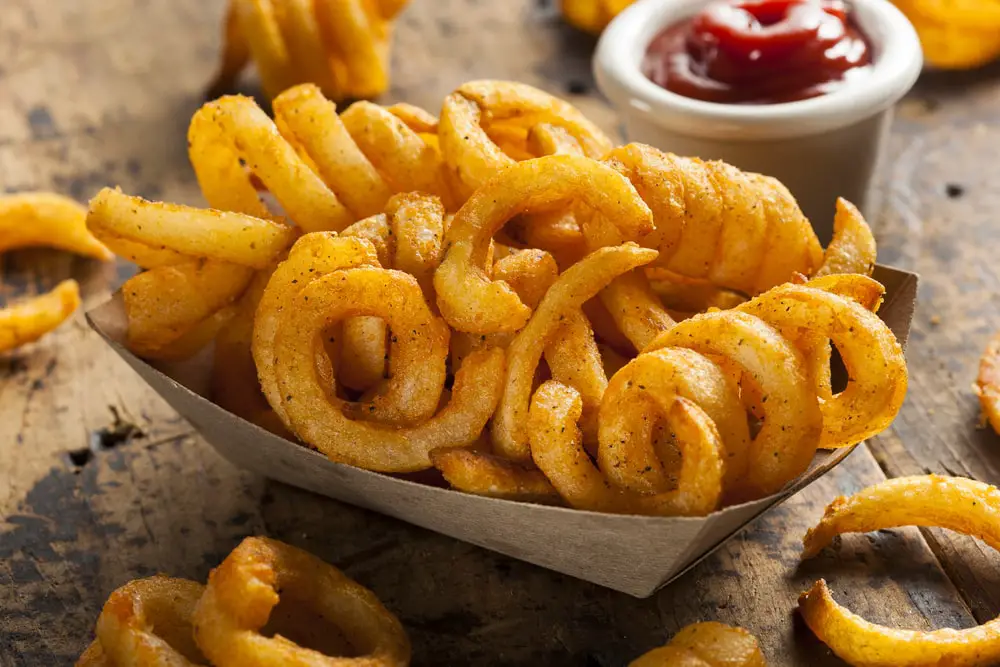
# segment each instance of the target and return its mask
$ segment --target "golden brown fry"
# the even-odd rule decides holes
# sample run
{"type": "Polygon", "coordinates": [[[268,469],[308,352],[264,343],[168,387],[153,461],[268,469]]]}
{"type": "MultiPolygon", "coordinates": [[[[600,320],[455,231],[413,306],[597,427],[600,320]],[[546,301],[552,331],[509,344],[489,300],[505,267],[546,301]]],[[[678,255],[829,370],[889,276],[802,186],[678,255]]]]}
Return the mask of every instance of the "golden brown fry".
{"type": "Polygon", "coordinates": [[[367,240],[373,245],[377,254],[379,265],[391,269],[395,256],[395,240],[392,235],[387,215],[379,214],[357,221],[339,234],[343,237],[354,237],[367,240]]]}
{"type": "Polygon", "coordinates": [[[345,412],[356,413],[391,405],[405,405],[410,412],[422,406],[429,395],[434,398],[432,409],[436,407],[444,379],[444,358],[448,350],[448,328],[430,313],[415,279],[400,272],[371,268],[356,268],[327,274],[315,280],[293,296],[277,318],[274,353],[263,357],[265,363],[272,359],[277,388],[272,404],[299,437],[334,459],[374,470],[403,472],[430,467],[429,452],[435,448],[466,445],[477,439],[495,407],[502,385],[503,351],[495,349],[470,354],[457,372],[450,402],[429,419],[403,429],[349,419],[345,412]],[[391,376],[384,390],[368,404],[349,404],[331,395],[315,376],[313,346],[317,334],[342,318],[345,313],[383,317],[399,340],[390,359],[391,376]]]}
{"type": "Polygon", "coordinates": [[[388,86],[389,51],[392,20],[405,4],[405,0],[381,0],[375,3],[356,0],[230,0],[219,71],[209,89],[216,91],[231,87],[251,58],[255,62],[265,92],[270,98],[297,83],[316,82],[333,100],[379,96],[388,86]]]}
{"type": "Polygon", "coordinates": [[[72,199],[54,193],[36,192],[0,196],[0,252],[29,247],[51,247],[106,261],[113,258],[112,252],[88,231],[86,223],[86,209],[72,199]]]}
{"type": "Polygon", "coordinates": [[[403,119],[380,106],[367,102],[356,102],[346,109],[341,117],[346,128],[360,149],[365,154],[382,176],[393,192],[419,192],[441,198],[450,210],[454,210],[453,199],[442,156],[435,145],[427,141],[419,132],[420,125],[415,129],[409,127],[403,119]]]}
{"type": "Polygon", "coordinates": [[[1000,433],[1000,334],[997,334],[989,343],[980,361],[978,376],[973,388],[979,398],[984,416],[995,432],[1000,433]]]}
{"type": "Polygon", "coordinates": [[[613,224],[622,238],[639,238],[651,228],[649,210],[624,178],[597,162],[580,156],[548,156],[518,163],[505,169],[475,193],[457,213],[447,233],[448,250],[435,276],[434,281],[441,313],[455,330],[482,334],[515,331],[523,327],[531,311],[505,283],[493,281],[489,278],[485,260],[492,237],[515,214],[547,209],[558,204],[578,200],[600,212],[608,225],[613,224]]]}
{"type": "Polygon", "coordinates": [[[276,359],[275,341],[282,314],[298,293],[313,281],[333,271],[360,266],[379,266],[374,247],[362,238],[338,237],[331,232],[307,234],[300,238],[290,250],[288,258],[279,265],[270,277],[257,308],[254,323],[252,351],[262,392],[271,406],[284,423],[288,423],[274,368],[276,359]]]}
{"type": "Polygon", "coordinates": [[[404,629],[396,617],[386,609],[372,592],[347,577],[337,569],[309,553],[274,540],[260,537],[245,538],[209,576],[208,584],[194,612],[195,637],[202,652],[218,667],[244,667],[248,665],[377,665],[381,667],[405,667],[409,664],[411,648],[404,629]],[[283,599],[291,601],[340,628],[352,646],[364,655],[356,658],[335,658],[301,646],[282,636],[267,637],[261,634],[271,615],[283,599]]]}
{"type": "Polygon", "coordinates": [[[542,250],[535,249],[515,250],[493,264],[493,280],[504,281],[518,296],[529,309],[535,309],[558,276],[559,270],[552,255],[542,250]]]}
{"type": "Polygon", "coordinates": [[[642,494],[613,487],[608,483],[583,448],[581,434],[577,425],[582,412],[582,403],[576,391],[557,382],[547,381],[534,393],[527,422],[532,459],[568,504],[579,509],[604,512],[669,516],[698,516],[708,514],[718,506],[721,496],[724,465],[721,455],[721,440],[710,418],[693,402],[678,396],[670,406],[666,417],[672,425],[682,454],[682,460],[676,489],[650,494],[642,494]]]}
{"type": "Polygon", "coordinates": [[[246,288],[253,274],[252,269],[227,263],[206,260],[161,267],[138,274],[124,283],[122,290],[128,326],[126,344],[136,355],[154,357],[161,349],[176,341],[217,312],[233,303],[246,288]]]}
{"type": "Polygon", "coordinates": [[[654,340],[661,333],[670,329],[676,323],[652,290],[649,283],[642,270],[635,270],[618,278],[603,290],[599,296],[616,327],[629,341],[635,350],[642,350],[654,340]]]}
{"type": "Polygon", "coordinates": [[[542,472],[494,455],[463,448],[448,448],[433,450],[430,455],[434,466],[441,472],[447,482],[456,490],[471,494],[529,502],[553,503],[559,501],[559,496],[542,472]]]}
{"type": "Polygon", "coordinates": [[[8,351],[37,340],[56,328],[69,318],[80,304],[78,284],[73,280],[67,280],[60,283],[49,292],[0,309],[0,353],[8,351]]]}
{"type": "Polygon", "coordinates": [[[391,190],[375,167],[354,140],[337,111],[336,105],[324,97],[316,85],[304,84],[290,88],[274,99],[273,106],[276,123],[282,135],[310,158],[318,173],[356,217],[364,217],[380,213],[391,194],[391,190]]]}
{"type": "Polygon", "coordinates": [[[188,133],[189,156],[203,194],[212,208],[248,214],[258,218],[271,219],[276,218],[260,199],[249,174],[255,174],[280,203],[290,218],[305,231],[341,230],[353,222],[354,217],[322,179],[287,140],[281,136],[275,123],[249,98],[241,96],[227,96],[203,105],[193,116],[188,133]],[[251,172],[244,169],[243,162],[251,172]]]}
{"type": "MultiPolygon", "coordinates": [[[[894,335],[881,320],[861,304],[826,291],[816,289],[811,282],[805,286],[783,285],[737,307],[739,311],[753,314],[784,330],[804,330],[832,341],[839,351],[848,372],[847,388],[834,396],[825,396],[820,406],[823,416],[823,431],[819,447],[834,448],[853,445],[887,428],[900,409],[907,389],[907,370],[902,350],[894,335]]],[[[842,279],[850,290],[858,277],[845,274],[842,279]]],[[[828,388],[830,375],[827,371],[821,380],[828,388]]],[[[832,283],[840,277],[830,276],[832,283]]]]}
{"type": "Polygon", "coordinates": [[[594,334],[582,310],[578,309],[565,315],[563,322],[556,329],[545,348],[544,357],[553,379],[576,390],[581,396],[583,411],[580,423],[585,445],[591,445],[597,442],[598,413],[608,382],[602,357],[594,338],[594,334]]]}
{"type": "Polygon", "coordinates": [[[274,100],[275,121],[283,137],[305,156],[324,182],[357,219],[382,212],[390,196],[396,192],[421,192],[438,196],[451,208],[452,200],[444,166],[437,148],[421,131],[436,125],[436,119],[414,107],[382,107],[366,102],[354,103],[338,117],[336,106],[325,98],[315,85],[303,84],[285,91],[274,100]]]}
{"type": "Polygon", "coordinates": [[[835,218],[833,239],[825,251],[823,262],[813,276],[818,277],[833,274],[859,274],[870,276],[874,270],[877,252],[875,239],[870,228],[856,207],[842,198],[838,198],[835,218]]]}
{"type": "Polygon", "coordinates": [[[689,625],[681,629],[666,646],[651,651],[630,663],[629,667],[766,667],[766,661],[755,637],[742,628],[729,626],[716,622],[703,622],[689,625]]]}
{"type": "Polygon", "coordinates": [[[641,243],[661,251],[656,265],[688,278],[704,278],[717,286],[749,294],[757,294],[786,281],[796,271],[809,275],[821,264],[822,250],[811,226],[786,188],[773,179],[739,170],[724,163],[679,157],[641,144],[630,144],[615,149],[605,158],[606,162],[629,179],[652,211],[655,228],[641,243]]]}
{"type": "Polygon", "coordinates": [[[681,348],[668,348],[641,354],[626,365],[611,378],[601,406],[598,463],[605,476],[615,487],[645,494],[666,492],[676,487],[678,470],[676,445],[661,440],[675,397],[685,398],[699,407],[715,425],[720,438],[725,490],[737,488],[748,471],[750,437],[745,410],[733,380],[715,363],[695,351],[681,348]]]}
{"type": "MultiPolygon", "coordinates": [[[[579,143],[584,155],[598,160],[612,147],[610,140],[572,105],[530,86],[513,82],[484,80],[465,83],[445,99],[440,119],[439,134],[442,153],[447,164],[457,173],[463,200],[497,173],[515,162],[515,158],[507,155],[490,137],[488,131],[493,124],[512,126],[518,129],[526,139],[530,127],[542,123],[563,129],[579,143]]],[[[526,151],[521,157],[529,157],[526,151]]]]}
{"type": "MultiPolygon", "coordinates": [[[[311,392],[317,388],[314,378],[293,377],[293,366],[305,359],[312,361],[312,341],[348,315],[356,320],[360,316],[372,317],[382,326],[383,320],[393,332],[388,378],[376,394],[360,403],[335,405],[332,409],[386,424],[409,425],[419,423],[434,414],[444,387],[449,336],[448,327],[430,311],[415,280],[409,274],[373,267],[364,267],[335,272],[316,279],[298,292],[283,313],[275,338],[277,346],[275,365],[279,384],[294,385],[307,395],[316,398],[311,392]],[[289,347],[297,340],[301,345],[295,356],[283,357],[281,350],[289,347]]],[[[293,413],[308,422],[308,415],[293,404],[297,391],[283,390],[290,422],[296,422],[293,413]]]]}
{"type": "MultiPolygon", "coordinates": [[[[107,665],[138,665],[162,667],[191,667],[208,664],[195,642],[192,626],[192,615],[205,587],[197,582],[158,575],[149,578],[132,581],[113,592],[105,603],[96,627],[97,640],[107,665]]],[[[94,659],[96,651],[88,650],[77,664],[94,659]]]]}
{"type": "MultiPolygon", "coordinates": [[[[846,532],[865,532],[908,525],[945,528],[979,538],[995,549],[1000,549],[1000,491],[995,487],[965,478],[926,475],[891,479],[867,488],[848,498],[840,497],[828,506],[823,518],[805,537],[804,557],[814,556],[837,535],[846,532]]],[[[898,630],[870,623],[840,606],[834,601],[824,581],[820,580],[799,598],[799,611],[812,631],[839,656],[850,664],[878,667],[923,667],[929,665],[981,666],[994,665],[1000,660],[1000,619],[995,619],[975,628],[928,631],[898,630]]]]}
{"type": "Polygon", "coordinates": [[[433,274],[442,261],[444,252],[443,246],[445,225],[444,220],[444,206],[439,198],[413,192],[395,195],[389,201],[386,207],[394,250],[391,268],[406,272],[416,278],[429,302],[434,304],[433,274]]]}
{"type": "Polygon", "coordinates": [[[171,250],[187,261],[201,257],[258,269],[268,267],[290,244],[295,236],[291,227],[275,222],[243,214],[150,201],[127,195],[116,189],[104,188],[91,200],[86,222],[91,231],[101,239],[108,232],[113,239],[124,239],[156,249],[171,250]]]}
{"type": "Polygon", "coordinates": [[[492,422],[492,435],[496,452],[512,460],[525,462],[531,457],[525,420],[528,410],[535,372],[546,346],[566,316],[578,312],[584,302],[593,297],[613,279],[625,272],[648,263],[655,258],[655,251],[640,248],[633,243],[596,250],[563,273],[546,294],[528,323],[517,335],[508,349],[507,360],[508,364],[503,395],[492,422]]]}
{"type": "MultiPolygon", "coordinates": [[[[737,486],[726,491],[742,498],[755,498],[774,493],[805,470],[814,455],[823,424],[817,396],[809,384],[803,363],[797,349],[773,327],[757,317],[733,311],[720,311],[695,316],[680,323],[654,341],[645,352],[671,347],[683,347],[711,357],[719,357],[733,361],[743,369],[768,398],[766,405],[767,414],[761,429],[751,444],[748,463],[750,473],[736,478],[737,486]]],[[[737,451],[737,445],[730,445],[725,451],[737,451]]]]}

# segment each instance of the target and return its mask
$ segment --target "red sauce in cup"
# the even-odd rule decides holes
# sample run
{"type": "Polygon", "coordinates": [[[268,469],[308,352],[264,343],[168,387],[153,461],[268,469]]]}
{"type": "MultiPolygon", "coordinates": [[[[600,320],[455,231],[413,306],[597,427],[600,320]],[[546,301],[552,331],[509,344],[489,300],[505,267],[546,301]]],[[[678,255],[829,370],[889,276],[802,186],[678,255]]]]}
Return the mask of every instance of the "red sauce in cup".
{"type": "Polygon", "coordinates": [[[851,19],[847,6],[839,0],[737,0],[712,3],[692,19],[669,27],[658,34],[650,44],[643,62],[643,71],[653,82],[670,91],[693,99],[730,104],[773,104],[806,99],[826,94],[869,72],[871,68],[871,50],[867,39],[851,19]]]}

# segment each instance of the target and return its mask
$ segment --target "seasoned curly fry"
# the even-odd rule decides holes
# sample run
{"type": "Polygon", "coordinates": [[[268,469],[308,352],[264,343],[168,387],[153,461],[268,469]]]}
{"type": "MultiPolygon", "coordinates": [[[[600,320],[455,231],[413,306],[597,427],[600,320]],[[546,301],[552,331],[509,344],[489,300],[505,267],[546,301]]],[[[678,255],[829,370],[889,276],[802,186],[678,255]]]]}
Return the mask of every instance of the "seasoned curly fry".
{"type": "MultiPolygon", "coordinates": [[[[965,478],[927,475],[886,480],[848,498],[840,497],[828,506],[822,520],[805,537],[804,558],[814,556],[837,535],[846,532],[866,532],[908,525],[940,527],[977,537],[995,549],[1000,549],[1000,492],[996,487],[965,478]]],[[[875,667],[922,667],[929,665],[981,666],[994,665],[1000,660],[1000,618],[973,628],[929,631],[898,630],[868,622],[837,604],[822,579],[799,597],[799,609],[807,624],[819,638],[847,663],[875,667]]]]}
{"type": "Polygon", "coordinates": [[[651,228],[649,210],[624,178],[597,162],[580,156],[548,156],[518,163],[505,169],[472,196],[455,216],[446,236],[448,248],[445,258],[434,277],[439,309],[450,325],[460,331],[484,334],[519,330],[527,321],[530,310],[505,283],[489,280],[485,260],[492,238],[513,215],[551,207],[577,199],[601,213],[609,225],[614,225],[623,239],[639,238],[651,228]],[[580,182],[587,182],[589,186],[581,188],[580,182]]]}
{"type": "Polygon", "coordinates": [[[755,637],[742,628],[728,626],[717,622],[703,622],[689,625],[679,631],[667,645],[653,650],[630,663],[628,667],[766,667],[766,661],[755,637]]]}
{"type": "MultiPolygon", "coordinates": [[[[572,105],[528,85],[503,81],[482,80],[465,83],[444,99],[439,130],[441,149],[445,160],[457,174],[461,193],[464,199],[500,171],[520,159],[532,157],[525,147],[517,158],[509,156],[490,136],[489,130],[497,125],[516,129],[515,136],[522,136],[527,143],[529,132],[536,125],[543,124],[559,128],[570,136],[580,146],[583,155],[596,159],[602,157],[612,146],[610,140],[572,105]]],[[[556,143],[552,133],[560,130],[549,130],[549,145],[556,143]]]]}
{"type": "Polygon", "coordinates": [[[86,223],[86,209],[72,199],[53,193],[39,192],[0,195],[0,252],[29,247],[50,247],[106,261],[113,258],[112,252],[88,231],[86,223]]]}
{"type": "Polygon", "coordinates": [[[524,462],[531,458],[528,440],[528,430],[524,422],[528,409],[534,376],[547,344],[551,341],[565,317],[579,311],[584,302],[593,297],[612,280],[623,273],[652,261],[655,257],[655,251],[640,248],[634,244],[598,249],[564,272],[548,291],[528,323],[516,336],[508,349],[505,388],[492,425],[493,444],[498,453],[512,460],[524,462]]]}
{"type": "Polygon", "coordinates": [[[227,96],[203,105],[193,116],[188,132],[189,154],[202,192],[210,206],[219,210],[239,212],[265,219],[275,217],[261,201],[249,173],[256,175],[280,203],[291,219],[305,231],[341,230],[356,219],[330,188],[279,132],[274,122],[249,98],[241,96],[227,96]]]}
{"type": "MultiPolygon", "coordinates": [[[[391,196],[386,206],[386,213],[360,221],[342,232],[346,236],[358,236],[372,241],[380,251],[383,267],[405,271],[416,278],[429,302],[434,303],[433,274],[443,257],[442,245],[444,233],[444,208],[437,197],[414,193],[407,193],[391,196]]],[[[347,387],[360,391],[370,390],[385,378],[388,355],[388,334],[385,324],[377,318],[350,318],[344,322],[340,340],[341,352],[340,381],[347,387]]]]}
{"type": "MultiPolygon", "coordinates": [[[[848,372],[847,388],[834,396],[822,395],[823,431],[819,447],[834,448],[852,445],[887,428],[901,407],[907,389],[907,372],[902,350],[896,338],[880,319],[862,305],[829,292],[813,289],[813,282],[805,286],[783,285],[737,307],[739,311],[753,314],[784,330],[790,328],[805,329],[831,340],[838,349],[848,372]]],[[[837,277],[849,282],[856,280],[854,276],[837,277]]],[[[828,371],[822,381],[829,386],[828,371]]]]}
{"type": "Polygon", "coordinates": [[[208,664],[193,640],[192,615],[204,589],[202,585],[192,581],[158,575],[149,578],[132,581],[111,593],[98,620],[96,630],[97,638],[76,663],[77,667],[114,667],[118,665],[140,665],[154,667],[191,667],[208,664]]]}
{"type": "Polygon", "coordinates": [[[85,225],[99,238],[107,236],[107,241],[113,248],[115,240],[122,239],[175,253],[178,263],[201,257],[258,269],[264,268],[289,246],[294,236],[291,227],[272,221],[237,213],[148,201],[141,198],[123,194],[119,189],[103,188],[91,201],[85,225]]]}
{"type": "Polygon", "coordinates": [[[530,502],[554,503],[559,501],[559,495],[542,472],[500,457],[464,448],[446,448],[433,450],[430,455],[434,466],[441,472],[445,479],[454,489],[472,494],[530,502]]]}
{"type": "Polygon", "coordinates": [[[200,649],[218,667],[301,665],[356,667],[407,667],[412,649],[404,629],[396,617],[382,605],[374,593],[350,579],[337,569],[305,551],[268,538],[252,537],[245,539],[209,576],[209,581],[193,615],[196,640],[200,649]],[[299,645],[283,635],[266,636],[262,633],[283,600],[288,600],[333,624],[344,633],[360,657],[333,657],[299,645]]]}
{"type": "Polygon", "coordinates": [[[264,387],[272,405],[297,435],[332,458],[370,469],[403,472],[430,467],[429,451],[442,447],[459,446],[476,441],[494,409],[502,386],[503,352],[496,349],[469,354],[458,371],[449,403],[428,419],[415,411],[436,408],[442,390],[449,329],[430,313],[416,280],[400,272],[375,268],[356,268],[325,274],[301,288],[292,283],[291,276],[271,278],[278,296],[272,303],[288,303],[284,309],[263,319],[265,300],[259,309],[257,339],[272,339],[273,354],[262,353],[264,348],[254,347],[259,369],[266,364],[276,380],[276,392],[264,387]],[[319,334],[346,316],[378,316],[388,323],[398,341],[390,356],[390,377],[383,391],[367,403],[349,404],[331,395],[316,376],[313,343],[319,334]],[[388,409],[406,410],[400,417],[424,420],[413,426],[397,428],[349,419],[348,414],[358,417],[388,409]],[[293,295],[288,301],[279,297],[287,285],[293,295]]]}
{"type": "Polygon", "coordinates": [[[331,99],[364,98],[377,96],[389,87],[389,50],[392,20],[406,3],[402,1],[328,0],[230,0],[225,26],[220,68],[210,90],[217,91],[231,87],[251,59],[255,62],[265,92],[271,98],[295,84],[310,82],[318,84],[331,99]]]}
{"type": "Polygon", "coordinates": [[[671,516],[708,514],[718,506],[721,496],[724,465],[720,438],[711,420],[695,403],[678,396],[669,407],[666,415],[672,426],[682,454],[682,461],[675,489],[651,494],[643,494],[616,488],[607,483],[584,449],[577,424],[582,412],[582,403],[576,390],[550,380],[539,387],[532,400],[527,427],[531,441],[531,456],[536,464],[567,502],[575,508],[604,512],[671,516]]]}
{"type": "Polygon", "coordinates": [[[838,198],[834,223],[834,232],[832,241],[825,251],[822,265],[813,275],[817,277],[834,274],[854,274],[871,275],[875,266],[877,253],[875,240],[870,228],[856,207],[842,198],[838,198]]]}
{"type": "Polygon", "coordinates": [[[360,238],[338,237],[331,233],[315,233],[305,235],[292,247],[286,260],[281,263],[271,275],[259,303],[254,321],[252,352],[255,362],[262,392],[271,406],[284,423],[288,422],[277,381],[274,365],[276,357],[275,342],[282,313],[298,292],[313,281],[334,271],[361,266],[379,266],[375,251],[371,244],[360,238]]]}
{"type": "Polygon", "coordinates": [[[80,304],[79,289],[78,284],[73,280],[67,280],[60,283],[49,292],[0,309],[0,352],[5,352],[35,341],[56,328],[70,317],[80,304]]]}
{"type": "Polygon", "coordinates": [[[630,144],[613,150],[604,160],[629,179],[652,211],[655,230],[643,239],[643,245],[660,250],[656,265],[688,278],[706,278],[714,285],[753,295],[784,282],[796,271],[810,275],[822,262],[822,250],[812,228],[786,189],[773,179],[740,171],[721,162],[706,162],[693,158],[683,158],[640,144],[630,144]]]}
{"type": "MultiPolygon", "coordinates": [[[[817,280],[817,286],[782,285],[732,310],[694,316],[658,337],[645,352],[677,346],[736,363],[760,400],[758,408],[766,414],[762,426],[749,447],[748,472],[728,479],[737,486],[729,491],[739,496],[756,497],[775,492],[806,469],[817,446],[834,447],[851,445],[886,427],[899,411],[906,388],[906,369],[901,348],[887,326],[859,302],[835,294],[839,282],[847,295],[859,290],[858,281],[875,282],[861,276],[831,276],[817,280]],[[803,353],[803,344],[815,345],[816,337],[836,343],[851,375],[846,390],[834,396],[822,390],[829,385],[829,361],[821,374],[812,369],[815,362],[803,353]],[[800,340],[797,332],[807,332],[813,336],[800,340]]],[[[741,446],[738,441],[727,447],[727,452],[741,446]]]]}
{"type": "Polygon", "coordinates": [[[664,441],[662,432],[657,431],[669,416],[674,396],[687,399],[700,408],[714,424],[720,438],[721,455],[725,464],[725,489],[734,488],[748,472],[750,435],[745,410],[734,382],[719,366],[697,352],[681,348],[668,348],[642,354],[615,373],[610,382],[601,407],[598,460],[600,468],[612,484],[620,488],[644,494],[665,492],[676,486],[679,454],[672,442],[664,441]]]}

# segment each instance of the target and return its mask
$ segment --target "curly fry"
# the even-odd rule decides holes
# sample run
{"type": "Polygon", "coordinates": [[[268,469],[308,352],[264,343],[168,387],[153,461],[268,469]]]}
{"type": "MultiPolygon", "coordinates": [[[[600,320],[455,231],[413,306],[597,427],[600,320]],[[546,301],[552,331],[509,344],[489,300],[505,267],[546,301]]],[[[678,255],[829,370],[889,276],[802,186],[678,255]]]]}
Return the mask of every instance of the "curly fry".
{"type": "Polygon", "coordinates": [[[667,645],[650,651],[629,664],[629,667],[766,667],[766,661],[755,637],[742,628],[728,626],[717,622],[703,622],[689,625],[681,629],[667,645]]]}
{"type": "MultiPolygon", "coordinates": [[[[532,128],[541,124],[560,129],[548,131],[548,137],[541,140],[553,147],[556,141],[553,134],[562,130],[580,146],[583,155],[596,159],[602,157],[612,146],[610,140],[572,105],[528,85],[504,81],[483,80],[467,82],[446,97],[442,108],[439,132],[442,153],[447,163],[456,171],[463,198],[467,198],[497,173],[515,162],[490,136],[490,132],[504,127],[524,144],[532,128]]],[[[520,149],[520,159],[534,156],[525,148],[520,149]]],[[[560,139],[560,144],[565,146],[567,139],[560,139]]]]}
{"type": "Polygon", "coordinates": [[[466,445],[478,438],[496,405],[502,384],[503,351],[496,349],[470,354],[457,372],[450,402],[434,416],[414,426],[399,428],[349,419],[345,411],[359,417],[388,407],[408,411],[405,416],[422,419],[415,410],[424,410],[430,397],[434,409],[442,392],[449,331],[442,321],[431,314],[414,279],[400,272],[374,268],[355,268],[327,274],[314,280],[294,295],[276,321],[273,356],[264,357],[264,364],[272,360],[278,388],[272,404],[298,436],[332,458],[369,469],[402,472],[430,467],[429,451],[442,447],[466,445]],[[382,392],[366,404],[349,404],[335,397],[321,384],[312,368],[316,362],[312,344],[318,334],[345,316],[376,316],[386,320],[398,339],[390,358],[391,376],[382,392]]]}
{"type": "Polygon", "coordinates": [[[51,291],[0,310],[0,352],[5,352],[35,341],[56,328],[68,319],[79,306],[80,301],[78,284],[73,280],[67,280],[60,283],[51,291]]]}
{"type": "Polygon", "coordinates": [[[158,575],[150,578],[132,581],[113,592],[105,604],[97,623],[95,647],[87,650],[77,666],[103,657],[106,665],[145,665],[161,667],[191,667],[208,664],[193,638],[192,615],[205,587],[197,582],[158,575]]]}
{"type": "Polygon", "coordinates": [[[251,59],[255,62],[265,93],[272,98],[293,85],[308,82],[316,83],[333,99],[376,97],[388,88],[389,44],[392,20],[405,4],[405,0],[370,2],[360,0],[230,0],[226,21],[220,69],[209,89],[216,91],[231,87],[251,59]]]}
{"type": "Polygon", "coordinates": [[[557,492],[542,472],[497,456],[462,448],[446,448],[433,450],[430,455],[433,465],[441,472],[445,479],[454,489],[472,494],[530,502],[553,503],[559,500],[557,492]]]}
{"type": "Polygon", "coordinates": [[[718,506],[722,492],[723,465],[720,438],[710,418],[694,403],[682,398],[675,399],[666,414],[675,432],[683,456],[676,489],[653,494],[642,494],[615,488],[607,483],[582,446],[582,439],[577,423],[582,413],[582,403],[577,391],[553,381],[549,381],[540,386],[533,397],[528,418],[532,459],[567,502],[574,507],[593,511],[667,516],[708,514],[718,506]]]}
{"type": "MultiPolygon", "coordinates": [[[[379,266],[374,249],[371,244],[362,239],[345,237],[338,238],[333,233],[314,233],[304,235],[292,247],[286,260],[280,264],[271,275],[257,307],[254,323],[252,351],[262,392],[271,406],[284,423],[289,423],[275,373],[276,350],[275,345],[277,333],[282,314],[298,292],[315,280],[334,271],[361,266],[379,266]]],[[[332,375],[333,370],[325,370],[326,375],[332,375]]]]}
{"type": "MultiPolygon", "coordinates": [[[[994,486],[963,478],[928,475],[891,479],[867,488],[848,498],[840,497],[828,506],[821,522],[806,534],[803,558],[814,556],[837,535],[846,532],[866,532],[908,525],[940,527],[977,537],[995,549],[1000,549],[1000,491],[994,486]]],[[[812,631],[839,656],[849,663],[874,667],[921,667],[925,665],[962,665],[968,667],[993,665],[1000,661],[1000,618],[974,628],[925,631],[893,629],[868,622],[837,604],[823,580],[819,581],[799,598],[799,611],[812,631]]]]}
{"type": "Polygon", "coordinates": [[[837,199],[833,238],[825,251],[822,265],[813,275],[817,277],[833,274],[861,274],[870,276],[874,270],[877,252],[875,239],[869,226],[855,206],[842,198],[837,199]]]}
{"type": "Polygon", "coordinates": [[[785,281],[795,272],[810,274],[821,264],[822,250],[810,224],[786,189],[774,179],[741,171],[722,162],[706,162],[693,158],[683,158],[640,144],[630,144],[615,149],[605,158],[606,162],[629,179],[652,211],[655,228],[641,243],[661,251],[656,265],[689,278],[706,278],[717,286],[755,295],[785,281]]]}
{"type": "Polygon", "coordinates": [[[330,188],[280,133],[275,123],[249,98],[241,96],[227,96],[205,104],[193,116],[188,133],[189,155],[202,192],[211,207],[219,210],[239,212],[265,219],[275,218],[259,197],[249,174],[256,175],[280,203],[291,219],[305,231],[341,230],[355,219],[330,188]],[[248,165],[249,173],[242,164],[248,165]]]}
{"type": "Polygon", "coordinates": [[[350,579],[337,569],[309,553],[278,541],[260,537],[245,538],[209,576],[209,581],[193,615],[196,642],[204,654],[218,667],[241,667],[247,665],[319,665],[405,667],[409,664],[411,648],[404,629],[396,617],[386,609],[372,592],[350,579]],[[364,654],[357,658],[329,657],[281,636],[267,637],[261,633],[278,604],[285,599],[291,600],[340,627],[355,649],[364,654]]]}
{"type": "Polygon", "coordinates": [[[53,193],[34,192],[0,196],[0,252],[29,247],[51,247],[106,261],[114,258],[112,252],[88,231],[86,223],[86,209],[72,199],[53,193]]]}
{"type": "Polygon", "coordinates": [[[482,334],[515,331],[523,327],[531,311],[507,285],[489,278],[485,260],[493,236],[514,215],[579,200],[599,211],[610,225],[614,225],[623,239],[639,238],[651,228],[649,210],[625,178],[597,162],[584,157],[563,155],[543,157],[518,163],[503,170],[471,197],[455,216],[446,236],[448,248],[444,260],[435,274],[434,282],[442,315],[456,330],[482,334]],[[579,187],[584,180],[589,182],[588,187],[579,187]]]}
{"type": "Polygon", "coordinates": [[[599,249],[565,271],[548,291],[528,323],[516,336],[508,348],[507,360],[508,364],[503,395],[493,420],[492,429],[493,443],[498,453],[512,460],[525,462],[531,458],[524,418],[528,411],[534,375],[545,349],[566,316],[578,312],[584,302],[593,297],[612,280],[623,273],[650,262],[655,258],[655,251],[640,248],[633,243],[599,249]]]}

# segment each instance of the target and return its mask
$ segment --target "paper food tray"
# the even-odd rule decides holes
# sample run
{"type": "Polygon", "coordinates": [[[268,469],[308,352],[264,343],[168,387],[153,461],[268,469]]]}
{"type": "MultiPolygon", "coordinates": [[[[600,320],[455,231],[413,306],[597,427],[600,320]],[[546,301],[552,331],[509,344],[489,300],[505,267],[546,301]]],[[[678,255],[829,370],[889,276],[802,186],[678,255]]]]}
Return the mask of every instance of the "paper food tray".
{"type": "MultiPolygon", "coordinates": [[[[131,354],[124,346],[125,316],[120,293],[87,314],[88,322],[143,379],[198,430],[219,453],[235,465],[283,482],[381,513],[528,562],[639,597],[647,597],[691,567],[766,510],[773,507],[833,468],[850,453],[849,449],[818,453],[809,470],[779,493],[759,500],[727,508],[702,518],[673,518],[613,515],[474,496],[335,463],[319,453],[275,435],[225,411],[205,398],[209,365],[204,359],[157,368],[131,354]]],[[[874,275],[888,290],[879,314],[905,346],[914,308],[917,275],[879,265],[874,275]]]]}

